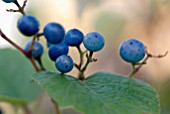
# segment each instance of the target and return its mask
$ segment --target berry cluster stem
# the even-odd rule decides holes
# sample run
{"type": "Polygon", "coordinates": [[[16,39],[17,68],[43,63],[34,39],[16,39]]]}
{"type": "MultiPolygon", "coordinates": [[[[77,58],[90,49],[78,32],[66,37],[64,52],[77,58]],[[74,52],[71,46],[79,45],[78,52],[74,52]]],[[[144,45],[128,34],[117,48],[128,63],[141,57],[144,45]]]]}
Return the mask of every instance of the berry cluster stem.
{"type": "Polygon", "coordinates": [[[31,45],[29,50],[31,53],[34,46],[35,41],[37,37],[38,36],[34,35],[31,45]]]}
{"type": "Polygon", "coordinates": [[[41,57],[40,57],[36,58],[36,59],[39,64],[41,68],[41,70],[46,70],[42,62],[41,57]]]}
{"type": "Polygon", "coordinates": [[[35,62],[32,56],[30,56],[30,54],[26,52],[24,51],[26,50],[24,50],[18,45],[11,40],[3,33],[1,29],[0,30],[0,36],[12,45],[22,53],[26,56],[27,56],[27,57],[30,61],[37,72],[39,72],[40,71],[35,62]]]}
{"type": "Polygon", "coordinates": [[[51,99],[54,105],[56,110],[56,114],[61,114],[60,111],[58,103],[52,99],[51,99]]]}
{"type": "Polygon", "coordinates": [[[157,55],[153,55],[148,52],[146,46],[145,48],[147,57],[146,55],[146,58],[140,63],[132,63],[132,71],[129,76],[129,78],[133,78],[135,74],[139,71],[144,64],[146,64],[146,62],[147,62],[149,58],[160,58],[165,57],[168,53],[168,51],[164,52],[166,53],[162,55],[163,54],[157,55]],[[135,65],[138,65],[136,68],[135,65]]]}
{"type": "Polygon", "coordinates": [[[83,55],[84,55],[80,47],[81,46],[77,46],[78,51],[80,55],[80,62],[78,66],[80,70],[84,61],[83,60],[83,55]]]}
{"type": "Polygon", "coordinates": [[[25,55],[26,53],[23,49],[11,40],[3,33],[1,29],[0,30],[0,36],[7,41],[17,49],[25,55]]]}
{"type": "Polygon", "coordinates": [[[84,73],[88,66],[90,62],[92,62],[93,51],[92,53],[90,50],[90,54],[87,56],[87,60],[83,68],[80,69],[79,74],[79,79],[83,81],[85,78],[84,73]]]}
{"type": "Polygon", "coordinates": [[[82,69],[81,71],[84,72],[87,68],[90,62],[92,62],[93,51],[92,53],[90,50],[90,53],[88,57],[87,56],[87,61],[85,65],[82,69]]]}
{"type": "Polygon", "coordinates": [[[20,5],[17,0],[13,2],[15,3],[14,4],[18,7],[18,10],[10,9],[9,10],[7,9],[8,12],[19,12],[24,15],[25,15],[25,13],[24,9],[28,0],[25,0],[22,7],[21,5],[20,5]]]}
{"type": "Polygon", "coordinates": [[[80,47],[81,46],[77,46],[78,51],[80,55],[80,61],[79,65],[75,64],[74,65],[78,70],[79,72],[78,77],[82,82],[85,78],[84,73],[88,66],[90,62],[94,62],[98,60],[97,59],[93,59],[92,56],[93,56],[93,52],[91,50],[88,56],[87,51],[83,52],[80,47]],[[83,68],[83,66],[82,66],[84,62],[84,54],[86,54],[87,60],[83,68]]]}
{"type": "Polygon", "coordinates": [[[26,114],[32,114],[32,113],[28,107],[26,105],[25,107],[24,105],[23,110],[25,113],[26,114]]]}
{"type": "Polygon", "coordinates": [[[34,57],[30,57],[29,59],[30,61],[34,67],[36,71],[37,72],[41,71],[40,70],[36,64],[33,58],[34,57]]]}

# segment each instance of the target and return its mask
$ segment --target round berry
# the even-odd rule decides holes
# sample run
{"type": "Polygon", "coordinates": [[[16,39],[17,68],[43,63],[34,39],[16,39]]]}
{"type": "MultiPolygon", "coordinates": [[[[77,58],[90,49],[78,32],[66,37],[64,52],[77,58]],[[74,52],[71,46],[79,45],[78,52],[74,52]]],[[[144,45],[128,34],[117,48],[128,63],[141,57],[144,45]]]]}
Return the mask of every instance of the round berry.
{"type": "Polygon", "coordinates": [[[91,32],[87,34],[84,39],[83,42],[84,45],[87,50],[94,52],[101,50],[103,48],[105,43],[104,38],[100,33],[96,32],[91,32]]]}
{"type": "MultiPolygon", "coordinates": [[[[32,55],[35,59],[41,57],[42,53],[43,55],[44,50],[43,46],[40,42],[36,41],[35,40],[34,45],[32,49],[32,55]]],[[[32,44],[32,40],[30,41],[28,41],[25,47],[25,51],[28,52],[29,51],[32,44]]]]}
{"type": "Polygon", "coordinates": [[[66,55],[62,55],[58,57],[55,62],[55,65],[58,70],[63,73],[66,73],[72,70],[73,69],[73,65],[74,65],[73,61],[71,57],[66,55]]]}
{"type": "Polygon", "coordinates": [[[57,58],[58,57],[62,55],[67,55],[69,50],[68,45],[63,42],[62,43],[56,44],[50,46],[49,49],[48,53],[51,60],[55,61],[57,58]]]}
{"type": "Polygon", "coordinates": [[[138,62],[144,58],[145,54],[146,53],[144,44],[140,41],[135,39],[129,39],[125,41],[120,45],[120,47],[119,52],[122,59],[126,61],[127,62],[134,63],[138,62]]]}
{"type": "Polygon", "coordinates": [[[15,2],[17,0],[2,0],[3,2],[8,3],[15,2]]]}
{"type": "Polygon", "coordinates": [[[38,21],[34,16],[30,15],[25,15],[21,17],[18,21],[17,26],[21,33],[27,36],[31,36],[36,34],[39,30],[39,22],[38,21]]]}
{"type": "Polygon", "coordinates": [[[83,41],[84,36],[82,32],[80,30],[76,29],[72,29],[68,31],[65,36],[65,40],[66,44],[68,44],[70,46],[79,46],[83,41]]]}
{"type": "Polygon", "coordinates": [[[62,41],[63,41],[65,35],[65,31],[63,27],[61,27],[63,26],[57,23],[50,23],[46,25],[44,29],[44,35],[47,40],[48,41],[54,44],[59,43],[62,41]]]}

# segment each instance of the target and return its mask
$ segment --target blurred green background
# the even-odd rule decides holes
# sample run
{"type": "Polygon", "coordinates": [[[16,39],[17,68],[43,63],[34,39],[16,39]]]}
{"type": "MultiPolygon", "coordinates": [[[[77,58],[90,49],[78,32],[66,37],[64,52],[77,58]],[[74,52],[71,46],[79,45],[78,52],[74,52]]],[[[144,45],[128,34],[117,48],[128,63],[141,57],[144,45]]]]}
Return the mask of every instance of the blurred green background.
{"type": "MultiPolygon", "coordinates": [[[[120,43],[126,39],[131,38],[135,38],[141,40],[148,48],[149,52],[156,54],[162,54],[166,51],[170,50],[170,14],[169,16],[170,8],[170,0],[49,0],[51,1],[43,0],[29,0],[26,8],[26,12],[33,15],[37,17],[40,22],[41,30],[42,31],[44,26],[49,22],[57,22],[63,25],[66,31],[73,28],[77,28],[81,30],[85,35],[91,31],[97,31],[104,35],[106,41],[106,45],[102,51],[95,53],[95,58],[97,58],[98,62],[91,64],[85,74],[88,75],[98,71],[107,71],[124,75],[128,75],[131,70],[131,66],[122,60],[119,56],[118,50],[120,43]]],[[[159,92],[161,105],[161,114],[170,114],[170,69],[170,55],[168,54],[165,58],[159,59],[150,59],[147,63],[134,77],[145,81],[149,83],[159,92]]],[[[14,40],[23,47],[30,38],[25,37],[17,30],[16,25],[18,19],[21,15],[18,13],[7,13],[5,9],[17,8],[12,4],[6,4],[0,1],[0,26],[3,31],[13,40],[14,40]]],[[[29,107],[37,106],[35,114],[46,114],[50,112],[52,114],[54,113],[53,105],[49,102],[49,98],[45,95],[41,95],[45,100],[36,100],[36,103],[32,103],[29,107]],[[41,103],[38,106],[37,103],[41,103]]],[[[74,60],[78,60],[79,56],[77,52],[74,48],[71,48],[69,53],[73,58],[74,60]]],[[[7,42],[0,38],[0,48],[11,47],[7,42]]],[[[5,103],[1,103],[0,107],[7,107],[13,111],[12,107],[5,103]]],[[[70,74],[76,76],[77,72],[75,68],[70,74]]],[[[54,66],[54,64],[45,62],[45,65],[50,66],[54,66]]],[[[44,43],[44,47],[47,45],[44,38],[40,39],[44,43]]],[[[19,0],[20,4],[22,4],[23,0],[19,0]]],[[[5,113],[9,114],[9,112],[5,113]]]]}

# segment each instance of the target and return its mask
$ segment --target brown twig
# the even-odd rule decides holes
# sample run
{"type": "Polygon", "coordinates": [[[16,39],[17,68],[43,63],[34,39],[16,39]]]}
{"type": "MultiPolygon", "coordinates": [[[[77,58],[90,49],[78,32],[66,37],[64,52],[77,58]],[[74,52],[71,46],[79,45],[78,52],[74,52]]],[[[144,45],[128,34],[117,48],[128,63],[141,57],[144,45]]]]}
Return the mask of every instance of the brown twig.
{"type": "Polygon", "coordinates": [[[146,65],[146,61],[147,62],[149,58],[160,58],[165,57],[168,53],[168,51],[165,52],[165,54],[156,55],[152,55],[152,54],[148,52],[146,45],[145,47],[146,53],[146,57],[141,63],[135,64],[137,63],[132,63],[132,69],[133,69],[130,75],[129,74],[129,78],[132,78],[141,68],[145,63],[146,65]],[[139,65],[139,66],[135,68],[135,65],[139,65]]]}
{"type": "Polygon", "coordinates": [[[24,113],[27,114],[32,114],[32,113],[28,107],[26,106],[24,106],[23,109],[24,113]]]}
{"type": "Polygon", "coordinates": [[[56,114],[61,114],[60,111],[58,103],[52,99],[51,99],[54,105],[56,110],[56,114]]]}
{"type": "Polygon", "coordinates": [[[40,71],[35,62],[32,56],[33,55],[29,53],[32,53],[30,52],[31,51],[27,52],[24,50],[18,45],[11,40],[3,33],[1,29],[0,30],[0,36],[12,45],[22,53],[26,56],[27,56],[27,57],[30,61],[37,72],[39,72],[40,71]]]}
{"type": "Polygon", "coordinates": [[[20,5],[17,0],[13,3],[18,7],[18,10],[11,9],[7,9],[8,12],[19,12],[23,14],[24,16],[25,14],[24,8],[26,7],[26,5],[28,0],[25,0],[22,7],[20,5]]]}
{"type": "Polygon", "coordinates": [[[30,57],[29,59],[32,64],[37,72],[41,71],[40,70],[36,64],[33,58],[34,57],[30,57]]]}
{"type": "Polygon", "coordinates": [[[26,55],[25,49],[24,51],[20,46],[19,46],[11,40],[3,33],[1,29],[0,30],[0,36],[10,43],[12,45],[21,52],[25,55],[26,55]]]}

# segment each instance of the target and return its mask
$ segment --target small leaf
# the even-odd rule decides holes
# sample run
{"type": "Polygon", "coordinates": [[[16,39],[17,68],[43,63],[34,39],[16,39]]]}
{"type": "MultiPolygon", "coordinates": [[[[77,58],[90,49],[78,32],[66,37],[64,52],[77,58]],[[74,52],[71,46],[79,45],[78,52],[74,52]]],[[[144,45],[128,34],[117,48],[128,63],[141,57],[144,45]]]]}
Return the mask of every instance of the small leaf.
{"type": "Polygon", "coordinates": [[[30,81],[29,75],[35,72],[35,71],[32,66],[32,65],[26,57],[19,52],[15,50],[7,49],[1,49],[0,52],[0,101],[7,102],[9,102],[13,104],[18,104],[23,105],[32,100],[38,95],[42,92],[42,89],[35,84],[31,83],[30,81]]]}
{"type": "Polygon", "coordinates": [[[76,78],[69,76],[65,75],[61,75],[57,73],[51,72],[41,72],[30,76],[41,86],[45,89],[48,93],[59,105],[64,106],[71,106],[83,114],[158,114],[160,113],[158,96],[156,92],[152,87],[145,83],[145,82],[121,76],[114,74],[103,72],[97,73],[90,76],[83,81],[80,81],[76,78]]]}

